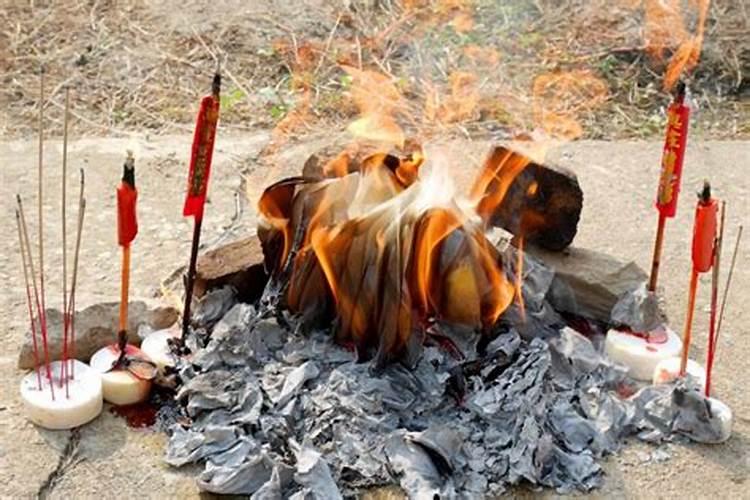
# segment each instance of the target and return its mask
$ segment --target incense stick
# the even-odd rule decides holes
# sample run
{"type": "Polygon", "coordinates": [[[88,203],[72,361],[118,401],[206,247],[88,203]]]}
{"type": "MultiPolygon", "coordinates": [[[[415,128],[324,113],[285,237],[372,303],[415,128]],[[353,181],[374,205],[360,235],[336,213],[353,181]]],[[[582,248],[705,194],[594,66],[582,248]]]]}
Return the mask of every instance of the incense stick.
{"type": "Polygon", "coordinates": [[[654,247],[651,272],[648,287],[648,291],[652,292],[656,291],[657,284],[664,238],[664,234],[666,222],[666,218],[664,215],[660,214],[658,219],[657,234],[654,247]]]}
{"type": "Polygon", "coordinates": [[[27,267],[26,252],[23,241],[20,216],[19,210],[16,208],[16,218],[19,242],[19,248],[22,259],[22,263],[26,292],[29,317],[32,337],[32,342],[34,361],[34,371],[36,372],[38,384],[38,389],[42,391],[41,376],[39,369],[39,358],[37,338],[36,323],[33,312],[33,307],[27,267]]]}
{"type": "Polygon", "coordinates": [[[68,341],[69,329],[68,306],[67,283],[67,264],[66,197],[67,171],[67,156],[69,113],[69,89],[65,88],[65,95],[64,121],[63,140],[62,177],[61,187],[62,191],[61,199],[62,211],[61,209],[62,235],[62,264],[63,322],[63,361],[61,367],[61,376],[60,385],[62,386],[64,377],[66,389],[66,397],[69,397],[68,378],[67,368],[68,366],[68,341]]]}
{"type": "Polygon", "coordinates": [[[43,348],[44,352],[47,375],[51,386],[53,385],[50,364],[47,334],[46,307],[44,270],[44,239],[43,234],[44,230],[43,211],[43,147],[44,125],[44,71],[42,70],[40,77],[40,98],[38,131],[39,135],[38,140],[38,230],[39,272],[40,286],[40,301],[38,314],[40,318],[43,348]]]}
{"type": "Polygon", "coordinates": [[[86,205],[86,201],[84,196],[85,180],[84,170],[80,168],[80,179],[79,202],[76,241],[74,256],[72,279],[67,313],[70,322],[69,326],[70,330],[71,352],[70,371],[70,378],[75,379],[74,369],[75,365],[74,361],[76,356],[75,341],[75,299],[77,279],[80,245],[86,205]]]}
{"type": "MultiPolygon", "coordinates": [[[[24,211],[22,201],[20,195],[17,195],[17,203],[20,216],[21,225],[25,247],[27,254],[27,260],[29,267],[31,277],[32,287],[34,294],[37,312],[37,317],[41,322],[41,317],[40,313],[41,309],[39,292],[36,281],[36,275],[33,260],[33,255],[24,211]]],[[[48,356],[45,355],[45,369],[47,378],[51,381],[51,374],[48,356]]],[[[54,391],[53,384],[50,382],[50,391],[54,401],[54,391]]],[[[41,331],[41,323],[39,326],[41,331]]]]}
{"type": "Polygon", "coordinates": [[[728,273],[722,300],[718,321],[716,333],[716,340],[718,341],[721,329],[726,303],[735,267],[741,239],[743,232],[743,227],[741,224],[739,227],[729,271],[728,273]]]}
{"type": "Polygon", "coordinates": [[[708,349],[706,361],[705,373],[706,379],[704,388],[706,397],[710,397],[711,378],[714,356],[716,345],[716,324],[718,297],[718,291],[720,275],[720,269],[721,253],[725,224],[726,202],[722,202],[721,207],[721,213],[719,230],[714,243],[714,250],[711,289],[709,329],[708,342],[708,349]]]}

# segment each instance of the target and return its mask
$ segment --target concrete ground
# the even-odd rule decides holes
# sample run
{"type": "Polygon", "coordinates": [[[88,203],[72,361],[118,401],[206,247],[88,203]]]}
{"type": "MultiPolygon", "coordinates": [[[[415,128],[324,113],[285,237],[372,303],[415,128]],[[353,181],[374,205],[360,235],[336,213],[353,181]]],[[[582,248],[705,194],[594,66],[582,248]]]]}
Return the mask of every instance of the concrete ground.
{"type": "MultiPolygon", "coordinates": [[[[0,495],[10,497],[198,497],[192,477],[196,469],[173,470],[161,462],[166,437],[158,432],[132,430],[107,410],[92,423],[75,431],[46,431],[27,423],[17,393],[22,374],[16,367],[17,353],[26,329],[25,298],[13,214],[13,195],[24,194],[32,228],[36,228],[36,143],[32,141],[0,142],[0,156],[4,161],[0,195],[3,205],[2,233],[7,239],[0,257],[0,279],[8,284],[3,295],[0,367],[0,459],[0,495]]],[[[735,420],[733,437],[724,445],[668,445],[671,458],[661,463],[651,458],[652,447],[635,442],[605,462],[607,477],[604,489],[592,493],[593,497],[636,498],[708,497],[736,499],[745,495],[750,468],[750,374],[748,363],[750,356],[750,291],[750,246],[746,239],[740,253],[716,367],[716,394],[733,408],[735,420]]],[[[566,145],[552,153],[560,163],[576,171],[585,194],[584,210],[575,245],[601,250],[648,267],[657,219],[652,205],[662,144],[655,142],[579,142],[566,145]]],[[[158,290],[159,282],[187,261],[191,225],[181,214],[190,136],[175,136],[141,142],[137,163],[140,231],[133,250],[132,296],[151,296],[158,290]]],[[[682,328],[686,303],[694,195],[705,177],[711,180],[718,196],[728,201],[727,234],[724,258],[727,263],[738,225],[750,226],[750,181],[747,174],[750,142],[694,142],[689,147],[678,216],[668,223],[661,280],[668,314],[676,331],[682,328]]],[[[128,140],[83,138],[70,144],[69,197],[76,199],[78,167],[86,168],[88,206],[82,246],[78,299],[79,306],[118,297],[119,250],[116,245],[114,192],[128,140]]],[[[254,225],[253,204],[245,200],[246,191],[254,200],[270,180],[297,172],[307,155],[325,141],[290,147],[277,156],[277,168],[262,167],[257,156],[270,138],[264,133],[219,138],[203,235],[206,248],[248,233],[254,225]],[[239,193],[240,221],[231,222],[236,211],[235,193],[239,193]]],[[[60,141],[46,142],[45,205],[45,231],[47,244],[48,302],[56,307],[60,300],[60,141]]],[[[470,178],[489,144],[456,142],[445,145],[459,178],[470,178]]],[[[701,361],[705,353],[709,279],[703,277],[699,291],[693,357],[701,361]]],[[[375,496],[385,497],[394,493],[391,489],[375,496]]]]}

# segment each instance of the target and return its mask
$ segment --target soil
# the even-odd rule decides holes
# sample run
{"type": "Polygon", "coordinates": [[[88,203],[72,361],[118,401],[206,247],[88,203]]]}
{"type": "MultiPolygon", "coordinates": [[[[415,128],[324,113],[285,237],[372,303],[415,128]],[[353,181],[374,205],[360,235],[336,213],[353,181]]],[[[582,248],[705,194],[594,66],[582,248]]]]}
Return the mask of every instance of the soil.
{"type": "MultiPolygon", "coordinates": [[[[75,431],[47,431],[31,425],[24,419],[17,391],[22,373],[16,369],[17,352],[26,330],[24,293],[15,242],[12,238],[0,256],[0,278],[8,285],[3,296],[0,369],[5,375],[0,382],[0,482],[7,497],[41,496],[82,498],[107,495],[198,498],[194,468],[170,469],[162,460],[166,436],[157,431],[131,429],[123,419],[106,410],[94,422],[75,431]]],[[[750,384],[746,360],[750,358],[748,296],[750,270],[741,264],[750,258],[750,245],[741,246],[716,366],[716,394],[734,409],[734,434],[725,445],[667,445],[660,449],[634,442],[605,462],[606,483],[593,497],[638,498],[708,497],[733,498],[743,497],[750,472],[750,398],[745,388],[750,384]],[[671,458],[662,462],[661,451],[667,451],[671,458]]],[[[570,168],[578,175],[584,194],[584,211],[575,245],[601,250],[648,267],[657,217],[652,202],[662,145],[658,142],[578,141],[551,152],[561,166],[570,168]]],[[[140,231],[133,248],[132,296],[151,296],[159,290],[159,283],[187,261],[192,227],[180,212],[185,171],[184,158],[190,147],[189,135],[143,140],[137,166],[140,231]]],[[[661,285],[672,327],[681,331],[686,303],[694,195],[703,178],[710,176],[718,196],[728,200],[727,241],[733,242],[739,224],[750,225],[750,182],[735,162],[750,155],[750,143],[704,140],[696,135],[690,144],[677,218],[668,221],[661,285]]],[[[210,194],[203,232],[204,251],[220,243],[251,235],[255,224],[254,203],[242,194],[239,217],[236,213],[235,193],[246,191],[252,201],[269,181],[296,173],[309,154],[330,143],[328,138],[288,147],[271,162],[258,160],[271,138],[267,132],[219,137],[210,194]]],[[[114,189],[129,140],[101,139],[76,140],[69,147],[71,171],[86,167],[89,208],[83,236],[79,293],[81,308],[94,301],[117,299],[119,258],[115,237],[114,189]]],[[[35,215],[36,145],[34,140],[0,141],[0,157],[7,159],[0,193],[7,214],[15,192],[24,194],[30,212],[35,215]]],[[[60,299],[59,275],[61,252],[53,243],[59,241],[60,140],[47,142],[45,223],[48,244],[49,302],[54,306],[60,299]]],[[[444,143],[445,156],[457,167],[457,181],[461,185],[471,178],[490,143],[479,141],[454,140],[444,143]]],[[[700,282],[692,356],[699,361],[705,357],[708,281],[704,276],[700,282]]],[[[396,487],[366,493],[369,498],[402,498],[396,487]]],[[[2,234],[14,235],[12,216],[2,219],[2,234]]],[[[522,487],[513,492],[520,497],[538,495],[522,487]]],[[[553,492],[543,492],[544,497],[557,497],[553,492]]]]}
{"type": "MultiPolygon", "coordinates": [[[[0,0],[0,134],[26,138],[36,127],[40,67],[45,69],[50,134],[60,135],[65,87],[70,88],[75,132],[109,135],[184,133],[191,131],[197,99],[207,91],[218,64],[224,76],[222,127],[235,132],[272,127],[279,136],[298,138],[323,130],[343,130],[357,110],[351,103],[352,77],[344,66],[376,71],[394,86],[400,123],[413,135],[516,136],[536,129],[596,139],[661,137],[664,106],[670,99],[662,84],[670,59],[699,33],[699,2],[658,2],[654,0],[521,0],[509,3],[490,0],[299,0],[293,2],[228,0],[143,2],[51,2],[0,0]]],[[[750,12],[744,0],[710,2],[699,65],[683,75],[691,88],[695,109],[693,127],[714,138],[737,138],[750,136],[750,12]]]]}

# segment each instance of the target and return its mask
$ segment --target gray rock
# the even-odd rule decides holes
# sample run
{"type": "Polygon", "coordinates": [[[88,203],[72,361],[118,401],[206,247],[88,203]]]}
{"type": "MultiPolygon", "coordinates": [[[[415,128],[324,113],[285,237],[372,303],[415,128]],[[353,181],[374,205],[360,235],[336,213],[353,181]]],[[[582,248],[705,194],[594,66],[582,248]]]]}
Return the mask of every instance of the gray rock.
{"type": "Polygon", "coordinates": [[[546,298],[557,311],[572,313],[594,320],[610,322],[612,309],[621,297],[639,287],[648,277],[645,271],[633,262],[622,261],[609,255],[589,249],[572,247],[561,253],[551,252],[529,246],[527,252],[555,271],[555,277],[546,298]]]}
{"type": "MultiPolygon", "coordinates": [[[[119,315],[119,301],[97,303],[76,312],[75,319],[75,358],[86,362],[98,349],[115,342],[119,315]]],[[[177,321],[178,311],[173,307],[152,301],[142,300],[134,300],[129,303],[128,316],[128,341],[135,345],[140,345],[141,340],[137,332],[142,326],[155,330],[167,328],[177,321]]],[[[49,353],[51,360],[62,359],[63,343],[62,312],[57,309],[46,309],[49,353]]],[[[30,369],[34,367],[34,359],[32,338],[30,330],[26,335],[19,354],[18,367],[22,369],[30,369]]],[[[40,332],[37,330],[37,337],[40,342],[40,332]]]]}

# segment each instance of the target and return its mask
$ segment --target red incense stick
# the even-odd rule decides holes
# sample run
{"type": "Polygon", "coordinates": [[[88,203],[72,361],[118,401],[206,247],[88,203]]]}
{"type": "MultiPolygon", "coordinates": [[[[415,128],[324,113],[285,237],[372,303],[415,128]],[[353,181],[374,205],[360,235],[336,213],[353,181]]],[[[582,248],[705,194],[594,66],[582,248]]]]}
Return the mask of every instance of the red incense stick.
{"type": "Polygon", "coordinates": [[[22,259],[22,263],[27,300],[28,309],[32,338],[32,342],[34,361],[34,371],[36,372],[38,384],[38,390],[42,389],[40,369],[39,366],[39,359],[36,322],[34,317],[30,283],[29,282],[26,254],[26,250],[24,245],[21,226],[20,213],[16,208],[16,218],[19,242],[19,247],[22,259]]]}
{"type": "Polygon", "coordinates": [[[201,228],[209,178],[215,137],[219,114],[221,76],[217,73],[213,79],[211,95],[205,96],[201,101],[194,134],[188,182],[187,194],[183,211],[183,216],[194,216],[194,227],[189,265],[186,282],[185,302],[183,311],[182,338],[183,344],[187,337],[190,321],[190,309],[195,278],[201,228]]]}
{"type": "Polygon", "coordinates": [[[80,247],[83,223],[85,214],[86,202],[84,197],[85,177],[83,169],[80,169],[80,179],[79,202],[77,228],[76,242],[74,254],[73,270],[67,315],[69,319],[70,343],[70,353],[71,357],[69,371],[70,369],[70,378],[74,380],[75,376],[74,370],[75,366],[74,360],[76,356],[75,333],[75,299],[78,267],[80,247]]]}
{"type": "Polygon", "coordinates": [[[44,71],[42,71],[40,78],[39,132],[38,145],[38,238],[39,264],[40,296],[38,315],[40,319],[43,349],[44,353],[47,376],[49,380],[52,393],[52,398],[54,401],[54,396],[52,376],[50,368],[50,361],[47,336],[46,303],[45,290],[44,261],[44,239],[43,234],[44,230],[43,211],[43,152],[44,120],[44,71]]]}
{"type": "Polygon", "coordinates": [[[69,322],[68,311],[67,276],[67,240],[66,207],[67,162],[68,129],[69,121],[69,89],[65,88],[65,93],[63,151],[62,165],[61,202],[62,242],[62,284],[63,338],[63,346],[60,387],[65,383],[66,397],[69,397],[68,368],[68,359],[69,354],[68,349],[69,322]]]}
{"type": "Polygon", "coordinates": [[[656,207],[659,212],[659,217],[650,278],[648,286],[649,291],[654,292],[657,286],[666,219],[675,217],[687,139],[689,118],[689,107],[684,104],[686,89],[684,83],[680,83],[674,98],[667,111],[667,125],[665,141],[662,158],[662,167],[656,202],[656,207]]]}
{"type": "MultiPolygon", "coordinates": [[[[27,252],[26,260],[28,262],[37,313],[37,325],[40,329],[41,334],[41,325],[39,322],[41,319],[40,312],[41,308],[39,292],[36,281],[36,274],[33,259],[33,255],[22,202],[20,195],[17,195],[17,202],[24,242],[24,246],[27,252]]],[[[50,390],[53,401],[54,399],[54,389],[51,380],[51,374],[48,357],[45,355],[45,368],[46,376],[50,382],[50,390]]]]}

